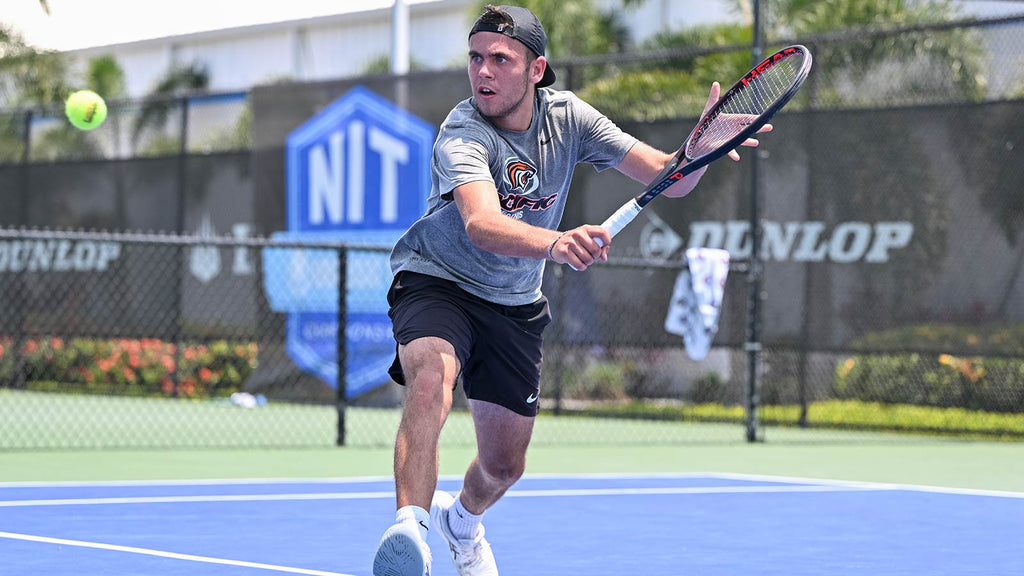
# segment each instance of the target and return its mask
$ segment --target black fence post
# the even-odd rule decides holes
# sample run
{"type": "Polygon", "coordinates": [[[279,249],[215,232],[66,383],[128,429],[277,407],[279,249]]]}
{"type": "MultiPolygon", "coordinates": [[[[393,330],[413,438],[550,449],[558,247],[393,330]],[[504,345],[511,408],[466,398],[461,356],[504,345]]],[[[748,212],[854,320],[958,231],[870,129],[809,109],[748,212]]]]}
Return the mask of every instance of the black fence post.
{"type": "MultiPolygon", "coordinates": [[[[184,352],[185,342],[184,315],[185,283],[187,267],[187,245],[178,244],[176,258],[176,298],[174,315],[173,338],[175,349],[175,367],[171,378],[174,385],[173,397],[178,397],[182,381],[182,365],[185,357],[184,352]]],[[[188,183],[187,179],[188,129],[189,99],[185,96],[181,101],[181,116],[179,124],[179,145],[177,161],[177,210],[175,228],[175,234],[180,237],[186,234],[187,217],[186,219],[188,183]]]]}
{"type": "MultiPolygon", "coordinates": [[[[797,378],[798,386],[798,400],[800,411],[797,424],[801,428],[809,428],[809,404],[812,400],[809,388],[808,374],[811,352],[811,329],[815,320],[812,299],[817,292],[815,283],[816,265],[810,262],[804,264],[804,276],[802,298],[802,315],[799,345],[799,362],[797,378]]],[[[806,114],[804,142],[808,160],[807,165],[807,177],[808,187],[805,203],[805,214],[808,219],[819,218],[819,171],[815,164],[817,158],[815,154],[818,145],[816,141],[817,131],[817,105],[818,97],[817,74],[811,74],[807,82],[808,104],[806,114]]],[[[817,46],[810,43],[808,47],[812,54],[817,54],[817,46]]]]}
{"type": "MultiPolygon", "coordinates": [[[[748,380],[746,416],[746,440],[753,443],[757,440],[759,424],[761,357],[762,346],[760,332],[760,314],[762,263],[760,251],[761,238],[758,154],[755,150],[750,156],[750,173],[751,177],[750,196],[750,218],[751,246],[750,267],[748,273],[748,330],[745,348],[748,354],[748,380]]],[[[752,53],[752,66],[758,65],[762,58],[762,10],[760,0],[753,0],[754,22],[752,53]]]]}
{"type": "Polygon", "coordinates": [[[337,338],[336,350],[337,358],[337,393],[336,406],[338,419],[337,424],[337,433],[336,446],[342,446],[346,445],[346,411],[348,398],[347,393],[347,373],[346,328],[347,320],[346,297],[347,276],[346,272],[347,260],[347,250],[346,246],[339,246],[338,251],[338,291],[337,338]]]}
{"type": "MultiPolygon", "coordinates": [[[[16,327],[13,342],[15,343],[13,353],[15,365],[11,387],[24,390],[27,386],[29,367],[23,352],[28,341],[28,337],[25,324],[27,304],[27,280],[24,275],[18,274],[14,283],[16,293],[14,299],[16,303],[14,323],[16,327]]],[[[23,147],[20,167],[21,175],[21,200],[19,210],[20,221],[22,226],[29,224],[31,215],[30,204],[32,196],[31,183],[31,132],[34,114],[32,110],[25,111],[23,130],[23,147]]]]}

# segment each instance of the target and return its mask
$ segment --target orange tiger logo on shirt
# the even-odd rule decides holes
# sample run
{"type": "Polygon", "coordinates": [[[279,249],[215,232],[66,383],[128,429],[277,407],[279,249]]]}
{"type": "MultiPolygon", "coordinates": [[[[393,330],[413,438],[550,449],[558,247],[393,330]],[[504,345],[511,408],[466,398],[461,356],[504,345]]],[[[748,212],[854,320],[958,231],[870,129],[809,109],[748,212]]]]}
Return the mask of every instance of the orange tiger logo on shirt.
{"type": "Polygon", "coordinates": [[[536,180],[537,174],[536,168],[521,160],[512,160],[507,163],[505,169],[505,177],[510,190],[528,193],[536,189],[538,184],[536,180]]]}

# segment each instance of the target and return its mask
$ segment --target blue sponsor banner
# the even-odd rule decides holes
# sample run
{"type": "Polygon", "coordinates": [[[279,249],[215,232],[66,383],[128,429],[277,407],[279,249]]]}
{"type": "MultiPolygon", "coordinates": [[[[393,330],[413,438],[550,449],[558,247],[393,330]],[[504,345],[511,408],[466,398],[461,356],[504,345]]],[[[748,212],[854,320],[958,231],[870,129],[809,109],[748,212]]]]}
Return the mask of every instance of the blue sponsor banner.
{"type": "MultiPolygon", "coordinates": [[[[287,231],[274,234],[275,239],[291,242],[339,242],[364,246],[392,247],[397,238],[425,212],[430,189],[429,165],[435,134],[434,127],[367,89],[357,86],[291,133],[287,140],[287,231]]],[[[337,387],[338,252],[332,249],[266,248],[263,254],[265,292],[273,310],[288,313],[286,349],[297,366],[337,387]]],[[[385,296],[391,280],[387,251],[354,250],[347,253],[346,278],[346,391],[352,398],[388,381],[387,369],[395,355],[385,296]]]]}
{"type": "MultiPolygon", "coordinates": [[[[387,370],[394,358],[395,346],[391,330],[391,324],[386,314],[364,313],[348,313],[346,327],[346,392],[351,397],[355,397],[375,388],[387,380],[387,370]]],[[[286,349],[289,355],[297,365],[336,386],[337,378],[337,315],[332,313],[297,312],[288,315],[286,349]]]]}

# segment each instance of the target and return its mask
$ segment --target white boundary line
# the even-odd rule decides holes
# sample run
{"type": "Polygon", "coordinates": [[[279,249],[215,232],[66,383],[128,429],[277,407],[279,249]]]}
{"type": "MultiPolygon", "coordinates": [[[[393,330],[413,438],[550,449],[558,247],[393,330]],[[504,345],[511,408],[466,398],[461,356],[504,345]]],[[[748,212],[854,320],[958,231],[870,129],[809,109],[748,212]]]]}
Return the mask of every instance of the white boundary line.
{"type": "MultiPolygon", "coordinates": [[[[774,475],[716,472],[686,472],[682,473],[546,473],[526,474],[522,480],[567,479],[588,481],[607,480],[631,480],[709,478],[836,487],[877,491],[882,490],[895,490],[1009,498],[1024,498],[1024,492],[877,482],[856,481],[774,475]]],[[[390,476],[366,476],[361,477],[311,478],[190,479],[180,480],[96,481],[18,482],[0,482],[0,488],[34,488],[148,486],[191,486],[301,484],[349,484],[394,481],[390,476]]],[[[394,491],[348,493],[199,496],[77,499],[28,500],[22,502],[65,504],[84,503],[143,503],[154,502],[294,500],[372,498],[393,497],[394,491]]],[[[678,493],[743,492],[746,487],[710,487],[706,488],[677,488],[655,489],[667,494],[678,493]]],[[[513,489],[508,496],[571,495],[579,490],[543,490],[513,489]]],[[[462,479],[462,475],[443,475],[438,480],[457,481],[462,479]]],[[[788,491],[772,487],[756,487],[755,492],[788,491]]],[[[15,506],[17,501],[0,501],[0,506],[15,506]]],[[[821,491],[816,489],[796,491],[821,491]]]]}
{"type": "Polygon", "coordinates": [[[270,501],[327,500],[346,500],[392,498],[396,496],[394,492],[381,491],[379,492],[320,493],[227,495],[165,496],[86,498],[45,499],[0,501],[0,508],[14,507],[76,505],[133,504],[208,502],[247,502],[270,501]]]}
{"type": "Polygon", "coordinates": [[[54,538],[7,532],[0,532],[1,538],[67,546],[71,546],[129,553],[181,560],[252,568],[313,576],[352,576],[354,575],[251,562],[176,553],[151,549],[107,544],[92,542],[54,538]]]}
{"type": "MultiPolygon", "coordinates": [[[[47,506],[129,504],[211,502],[305,501],[322,500],[352,500],[394,498],[395,492],[375,492],[274,494],[179,496],[161,496],[45,499],[0,501],[0,508],[47,506]]],[[[785,486],[746,486],[684,487],[564,489],[525,489],[508,491],[505,496],[521,498],[552,497],[707,494],[777,493],[864,491],[887,489],[870,486],[849,485],[789,485],[785,486]]]]}
{"type": "Polygon", "coordinates": [[[124,486],[194,486],[217,485],[257,485],[280,484],[346,484],[367,482],[394,481],[391,476],[366,476],[364,477],[305,478],[240,478],[206,479],[153,480],[73,481],[24,481],[0,482],[0,488],[28,488],[109,486],[113,487],[124,486]]]}
{"type": "Polygon", "coordinates": [[[707,477],[756,481],[768,481],[794,483],[817,483],[823,485],[862,487],[873,490],[886,490],[920,492],[961,495],[1024,499],[1024,492],[949,487],[894,483],[837,480],[750,474],[727,473],[706,473],[707,477]]]}

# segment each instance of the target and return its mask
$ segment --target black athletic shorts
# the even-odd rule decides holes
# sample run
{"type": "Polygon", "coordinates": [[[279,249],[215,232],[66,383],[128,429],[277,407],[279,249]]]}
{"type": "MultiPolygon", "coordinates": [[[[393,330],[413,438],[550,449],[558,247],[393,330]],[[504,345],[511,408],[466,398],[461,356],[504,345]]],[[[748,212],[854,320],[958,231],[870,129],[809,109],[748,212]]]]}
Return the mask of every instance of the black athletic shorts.
{"type": "MultiPolygon", "coordinates": [[[[402,270],[397,274],[388,293],[389,311],[396,343],[404,345],[420,337],[438,337],[452,343],[461,366],[461,380],[467,397],[500,405],[525,416],[537,415],[542,354],[542,332],[552,319],[546,297],[533,303],[520,306],[505,306],[489,302],[461,289],[453,281],[402,270]]],[[[405,381],[398,357],[396,344],[396,357],[388,373],[398,383],[404,385],[405,381]]]]}

